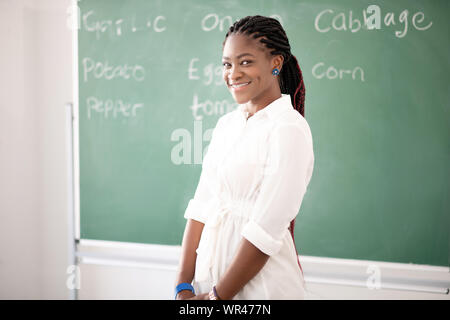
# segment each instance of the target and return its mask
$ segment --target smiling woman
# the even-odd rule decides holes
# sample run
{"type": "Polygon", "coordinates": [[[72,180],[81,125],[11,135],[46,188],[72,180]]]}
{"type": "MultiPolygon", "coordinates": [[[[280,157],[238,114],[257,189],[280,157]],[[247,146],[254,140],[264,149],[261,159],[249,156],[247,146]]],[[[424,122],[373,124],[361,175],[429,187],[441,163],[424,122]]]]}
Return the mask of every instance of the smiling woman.
{"type": "Polygon", "coordinates": [[[209,147],[203,161],[202,171],[194,198],[190,200],[184,216],[188,220],[183,238],[181,259],[176,283],[175,298],[180,299],[303,299],[305,295],[304,279],[293,239],[294,222],[313,172],[314,158],[311,130],[304,116],[305,87],[297,60],[291,53],[288,39],[280,23],[276,19],[259,16],[248,16],[234,23],[226,35],[223,45],[223,78],[231,94],[238,105],[237,109],[222,116],[214,129],[209,147]]]}
{"type": "Polygon", "coordinates": [[[291,93],[292,102],[299,112],[304,116],[304,105],[305,89],[301,72],[296,59],[290,52],[290,46],[286,34],[277,20],[271,18],[267,18],[266,24],[278,24],[280,28],[275,30],[271,38],[258,31],[253,27],[247,29],[243,28],[238,32],[234,29],[239,25],[231,27],[223,44],[223,62],[224,70],[223,74],[225,82],[231,91],[236,102],[242,103],[252,100],[247,106],[251,116],[263,106],[267,105],[266,101],[272,101],[282,93],[291,93]],[[280,73],[281,77],[272,77],[280,73]],[[286,71],[282,72],[284,67],[286,71]]]}
{"type": "Polygon", "coordinates": [[[224,79],[233,96],[237,103],[244,103],[250,100],[254,102],[252,106],[251,114],[254,114],[258,110],[253,107],[260,107],[265,104],[254,100],[269,99],[275,100],[273,98],[280,95],[280,91],[279,86],[274,85],[276,79],[270,76],[272,68],[281,69],[282,62],[283,60],[281,56],[277,56],[273,62],[268,59],[265,52],[257,48],[259,41],[251,39],[244,35],[237,34],[231,36],[224,46],[223,64],[224,68],[224,79]],[[234,52],[244,52],[236,56],[232,56],[234,52]]]}

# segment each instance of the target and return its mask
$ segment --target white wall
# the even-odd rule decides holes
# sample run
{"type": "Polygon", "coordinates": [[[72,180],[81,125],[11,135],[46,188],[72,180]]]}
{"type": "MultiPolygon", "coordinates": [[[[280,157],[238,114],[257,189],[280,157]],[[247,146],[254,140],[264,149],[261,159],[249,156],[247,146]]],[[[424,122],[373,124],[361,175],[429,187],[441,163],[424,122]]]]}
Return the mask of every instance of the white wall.
{"type": "MultiPolygon", "coordinates": [[[[72,92],[73,81],[72,64],[72,34],[66,25],[70,0],[0,0],[0,237],[0,299],[69,299],[69,292],[66,286],[68,261],[66,144],[65,135],[65,102],[73,101],[72,92]]],[[[180,248],[157,248],[156,259],[154,247],[138,246],[136,257],[145,261],[129,263],[108,259],[83,258],[81,265],[81,283],[79,299],[171,299],[177,258],[180,248]],[[167,261],[157,257],[162,255],[172,257],[167,261]]],[[[373,290],[363,287],[344,285],[321,284],[316,282],[308,285],[317,298],[342,299],[449,299],[448,295],[388,289],[373,290]]],[[[320,280],[324,274],[332,275],[335,270],[353,268],[360,278],[364,276],[366,264],[359,265],[352,262],[312,260],[304,263],[305,272],[311,279],[320,280]]],[[[406,266],[382,265],[383,275],[396,275],[406,273],[410,281],[432,279],[435,273],[432,269],[415,268],[411,270],[406,266]]],[[[448,282],[448,274],[439,269],[436,282],[448,282]]],[[[119,253],[124,247],[119,246],[108,249],[119,253]]],[[[95,248],[94,254],[100,253],[104,249],[95,248]]]]}
{"type": "Polygon", "coordinates": [[[69,296],[65,285],[67,264],[66,174],[64,104],[72,99],[72,51],[71,32],[66,26],[68,0],[0,0],[0,197],[0,299],[65,299],[69,296]]]}

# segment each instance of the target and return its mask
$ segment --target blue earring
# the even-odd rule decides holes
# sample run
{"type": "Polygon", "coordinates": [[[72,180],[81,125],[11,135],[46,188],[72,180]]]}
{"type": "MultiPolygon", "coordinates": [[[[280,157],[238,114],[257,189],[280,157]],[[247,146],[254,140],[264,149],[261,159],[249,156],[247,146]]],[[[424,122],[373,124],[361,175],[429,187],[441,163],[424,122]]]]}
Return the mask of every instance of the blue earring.
{"type": "Polygon", "coordinates": [[[279,75],[280,71],[278,70],[280,69],[274,68],[272,72],[272,75],[276,76],[279,75]]]}

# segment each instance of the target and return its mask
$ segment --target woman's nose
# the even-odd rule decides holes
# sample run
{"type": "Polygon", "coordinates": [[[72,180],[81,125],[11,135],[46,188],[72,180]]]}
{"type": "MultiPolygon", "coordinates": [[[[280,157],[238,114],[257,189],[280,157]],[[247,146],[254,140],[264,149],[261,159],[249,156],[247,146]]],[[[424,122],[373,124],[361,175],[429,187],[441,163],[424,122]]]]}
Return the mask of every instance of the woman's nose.
{"type": "Polygon", "coordinates": [[[235,80],[239,79],[242,75],[242,73],[239,67],[235,66],[233,66],[229,69],[228,78],[229,82],[233,82],[235,80]]]}

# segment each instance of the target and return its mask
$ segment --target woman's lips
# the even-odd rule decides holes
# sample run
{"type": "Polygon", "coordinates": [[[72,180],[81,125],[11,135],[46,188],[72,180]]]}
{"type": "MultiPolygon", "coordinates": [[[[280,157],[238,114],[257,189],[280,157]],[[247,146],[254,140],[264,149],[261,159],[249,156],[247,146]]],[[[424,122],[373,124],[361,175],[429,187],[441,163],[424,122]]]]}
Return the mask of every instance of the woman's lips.
{"type": "Polygon", "coordinates": [[[243,82],[230,84],[229,87],[233,92],[238,92],[246,89],[251,82],[251,81],[247,82],[243,82]]]}

